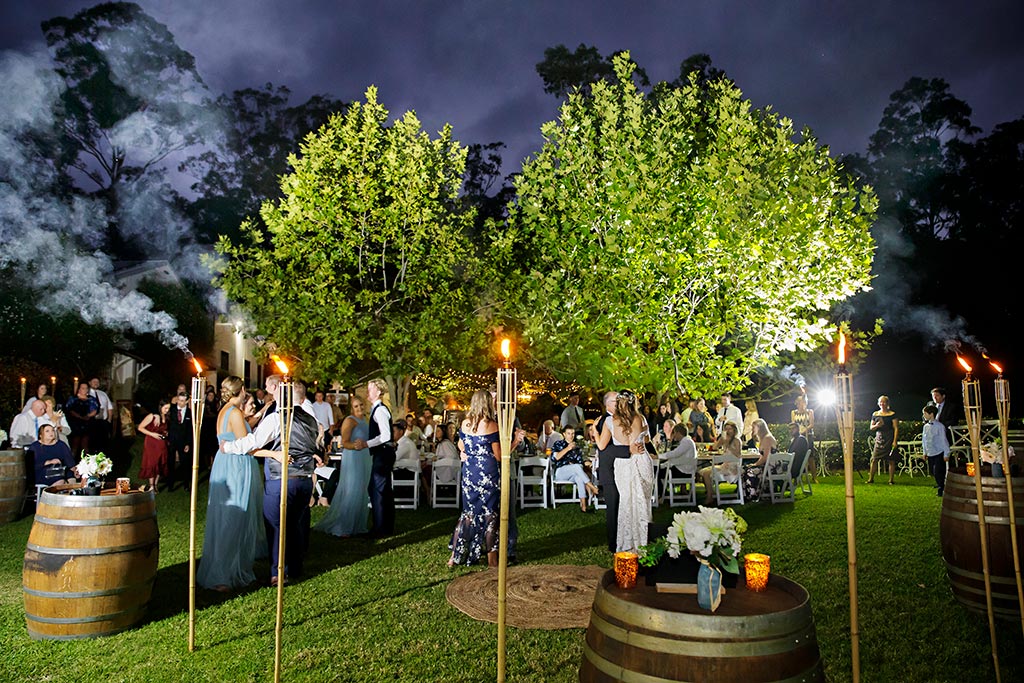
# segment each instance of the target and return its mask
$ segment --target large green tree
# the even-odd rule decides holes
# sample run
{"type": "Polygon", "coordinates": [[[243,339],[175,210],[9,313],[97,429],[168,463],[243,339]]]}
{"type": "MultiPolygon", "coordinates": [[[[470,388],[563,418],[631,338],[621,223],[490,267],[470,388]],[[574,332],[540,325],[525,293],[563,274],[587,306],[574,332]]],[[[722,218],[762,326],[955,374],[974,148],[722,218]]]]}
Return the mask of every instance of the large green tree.
{"type": "Polygon", "coordinates": [[[250,222],[243,227],[246,241],[220,240],[218,250],[224,259],[220,283],[229,297],[248,309],[258,330],[283,353],[301,360],[303,377],[357,383],[382,372],[394,386],[396,403],[403,404],[411,373],[474,365],[474,356],[485,343],[486,310],[473,292],[490,280],[467,238],[475,213],[459,201],[467,150],[455,141],[448,125],[432,139],[411,111],[389,124],[387,112],[371,86],[364,102],[354,104],[301,144],[301,156],[289,159],[295,171],[282,179],[283,199],[263,204],[261,215],[270,235],[266,236],[250,222]]]}
{"type": "Polygon", "coordinates": [[[869,231],[875,205],[873,194],[842,179],[828,153],[807,132],[796,136],[789,121],[768,110],[755,110],[727,79],[718,78],[662,90],[654,101],[636,87],[628,54],[615,57],[616,80],[593,82],[590,94],[575,92],[561,108],[559,119],[542,127],[545,145],[516,178],[517,200],[507,229],[495,232],[495,253],[508,273],[503,310],[510,326],[520,329],[529,358],[559,378],[594,386],[630,386],[655,390],[710,392],[742,387],[753,370],[771,363],[780,352],[817,345],[830,335],[829,308],[868,286],[873,244],[869,231]]]}

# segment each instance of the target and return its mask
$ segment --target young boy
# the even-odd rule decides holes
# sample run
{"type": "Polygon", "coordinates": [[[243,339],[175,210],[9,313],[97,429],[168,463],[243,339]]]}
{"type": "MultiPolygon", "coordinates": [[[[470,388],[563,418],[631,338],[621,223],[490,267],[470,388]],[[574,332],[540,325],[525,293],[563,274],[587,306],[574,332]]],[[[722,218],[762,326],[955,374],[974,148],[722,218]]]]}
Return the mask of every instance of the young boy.
{"type": "Polygon", "coordinates": [[[938,411],[935,405],[929,404],[924,407],[922,417],[925,421],[922,434],[922,450],[928,461],[929,469],[934,477],[938,489],[937,494],[940,498],[943,494],[947,467],[950,452],[950,448],[946,433],[945,426],[936,421],[938,411]]]}

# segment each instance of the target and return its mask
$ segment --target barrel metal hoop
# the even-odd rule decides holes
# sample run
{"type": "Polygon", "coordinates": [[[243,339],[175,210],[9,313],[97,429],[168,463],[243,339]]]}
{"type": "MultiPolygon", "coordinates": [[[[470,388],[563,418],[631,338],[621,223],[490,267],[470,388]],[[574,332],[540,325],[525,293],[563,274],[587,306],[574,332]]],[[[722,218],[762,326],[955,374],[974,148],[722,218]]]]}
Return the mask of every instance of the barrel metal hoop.
{"type": "Polygon", "coordinates": [[[153,584],[155,580],[155,576],[142,582],[110,589],[97,591],[73,592],[64,592],[44,591],[36,590],[23,585],[23,592],[34,597],[62,599],[73,598],[95,598],[121,594],[141,588],[144,588],[153,584]]]}
{"type": "Polygon", "coordinates": [[[154,539],[139,543],[120,546],[101,548],[55,548],[39,546],[32,543],[27,544],[27,549],[44,554],[81,556],[86,555],[100,555],[124,552],[128,552],[141,549],[147,549],[158,545],[158,540],[154,539]]]}
{"type": "Polygon", "coordinates": [[[109,614],[84,617],[70,617],[66,618],[52,617],[43,617],[26,613],[26,619],[39,623],[60,624],[70,624],[91,623],[103,621],[111,621],[119,617],[127,616],[139,612],[145,608],[145,603],[128,609],[109,614]]]}
{"type": "Polygon", "coordinates": [[[140,522],[152,519],[156,519],[156,512],[131,517],[99,519],[92,520],[84,519],[68,519],[54,518],[36,515],[35,520],[49,525],[58,526],[74,527],[105,526],[140,522]]]}
{"type": "MultiPolygon", "coordinates": [[[[637,604],[615,597],[605,590],[598,590],[593,606],[605,614],[614,614],[622,617],[622,621],[650,631],[677,632],[680,622],[685,622],[687,633],[705,639],[728,639],[733,633],[733,619],[717,617],[711,614],[687,614],[666,611],[637,604]]],[[[787,611],[747,617],[744,621],[764,637],[787,636],[802,625],[813,621],[807,599],[787,611]]]]}
{"type": "Polygon", "coordinates": [[[121,633],[130,629],[133,625],[126,626],[115,629],[99,632],[92,632],[80,634],[66,635],[51,635],[37,631],[26,625],[29,637],[35,640],[47,640],[66,641],[75,640],[94,639],[98,637],[104,637],[121,633]]]}
{"type": "MultiPolygon", "coordinates": [[[[606,659],[594,651],[585,640],[583,645],[585,658],[597,669],[606,675],[624,683],[670,683],[670,679],[663,678],[624,669],[621,665],[616,664],[606,659]]],[[[792,677],[779,680],[775,683],[802,683],[808,680],[815,680],[821,668],[820,658],[812,668],[802,673],[792,677]]]]}
{"type": "Polygon", "coordinates": [[[15,497],[7,498],[0,498],[0,503],[11,501],[9,502],[21,502],[24,498],[24,494],[15,497]]]}
{"type": "Polygon", "coordinates": [[[816,639],[816,632],[813,620],[809,621],[803,628],[777,637],[765,638],[752,637],[739,641],[683,640],[633,632],[610,623],[595,611],[591,616],[591,626],[613,640],[632,646],[655,652],[699,658],[718,657],[734,657],[756,655],[773,655],[792,652],[794,645],[811,641],[816,639]]]}
{"type": "MultiPolygon", "coordinates": [[[[977,503],[976,497],[967,498],[956,496],[952,496],[944,492],[943,497],[948,499],[954,503],[965,504],[976,507],[977,503]]],[[[1008,507],[1008,501],[1004,499],[992,499],[984,497],[985,490],[983,490],[983,498],[986,507],[1008,507]]],[[[990,493],[1005,493],[1005,489],[996,489],[998,490],[987,491],[990,493]]],[[[1022,507],[1019,502],[1015,501],[1015,507],[1022,507]]]]}
{"type": "Polygon", "coordinates": [[[56,507],[71,508],[120,507],[136,507],[147,499],[155,503],[155,497],[151,491],[116,495],[98,496],[71,496],[50,491],[45,489],[40,497],[40,505],[52,505],[56,507]]]}
{"type": "MultiPolygon", "coordinates": [[[[946,560],[947,572],[978,581],[984,581],[983,573],[971,572],[959,567],[952,565],[946,560]]],[[[990,582],[996,584],[1002,584],[1016,586],[1016,581],[1015,577],[1010,577],[990,575],[990,582]]],[[[965,590],[975,590],[970,588],[957,584],[965,590]]],[[[984,593],[984,591],[979,592],[984,593]]]]}
{"type": "MultiPolygon", "coordinates": [[[[968,522],[978,523],[979,519],[977,513],[973,514],[947,510],[943,510],[942,515],[951,519],[968,522]]],[[[1010,521],[1009,517],[997,516],[991,516],[986,513],[985,518],[986,523],[991,523],[1008,526],[1010,521]]],[[[1017,520],[1017,526],[1024,526],[1024,518],[1017,520]]]]}

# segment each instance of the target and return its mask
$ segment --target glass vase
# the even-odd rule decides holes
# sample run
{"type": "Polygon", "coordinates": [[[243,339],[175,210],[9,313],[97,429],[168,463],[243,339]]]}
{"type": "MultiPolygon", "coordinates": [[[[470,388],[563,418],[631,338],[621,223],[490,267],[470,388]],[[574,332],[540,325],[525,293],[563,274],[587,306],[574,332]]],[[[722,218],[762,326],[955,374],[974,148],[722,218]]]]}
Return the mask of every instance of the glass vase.
{"type": "Polygon", "coordinates": [[[702,608],[714,612],[719,606],[721,600],[722,580],[722,573],[719,568],[702,561],[698,572],[697,593],[698,603],[702,608]]]}

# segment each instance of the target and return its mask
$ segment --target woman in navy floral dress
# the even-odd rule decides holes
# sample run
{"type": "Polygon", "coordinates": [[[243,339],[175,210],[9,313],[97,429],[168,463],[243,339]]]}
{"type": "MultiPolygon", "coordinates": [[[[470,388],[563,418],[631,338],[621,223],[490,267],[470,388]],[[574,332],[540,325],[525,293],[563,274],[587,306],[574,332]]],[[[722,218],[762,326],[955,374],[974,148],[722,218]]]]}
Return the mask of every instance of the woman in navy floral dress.
{"type": "MultiPolygon", "coordinates": [[[[469,410],[459,432],[459,448],[463,459],[462,476],[462,510],[449,546],[452,553],[447,566],[458,564],[472,565],[486,555],[489,566],[496,567],[499,544],[500,502],[500,448],[498,426],[494,418],[491,395],[488,391],[481,390],[474,393],[469,410]]],[[[509,557],[514,556],[516,532],[515,525],[509,521],[509,557]]]]}

